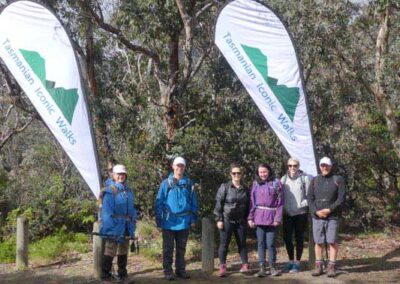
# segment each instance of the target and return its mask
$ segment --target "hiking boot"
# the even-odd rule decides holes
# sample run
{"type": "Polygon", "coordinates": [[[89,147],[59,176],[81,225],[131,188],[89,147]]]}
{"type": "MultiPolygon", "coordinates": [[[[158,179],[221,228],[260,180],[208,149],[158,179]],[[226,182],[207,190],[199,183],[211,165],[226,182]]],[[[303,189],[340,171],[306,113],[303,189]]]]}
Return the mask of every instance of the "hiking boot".
{"type": "Polygon", "coordinates": [[[317,262],[315,268],[312,273],[312,276],[316,277],[322,275],[323,273],[323,263],[321,262],[317,262]]]}
{"type": "Polygon", "coordinates": [[[165,274],[164,279],[168,281],[172,281],[175,280],[175,276],[174,278],[173,274],[165,274]]]}
{"type": "Polygon", "coordinates": [[[290,261],[284,266],[284,267],[282,271],[284,273],[288,273],[292,270],[293,266],[294,263],[290,261]]]}
{"type": "Polygon", "coordinates": [[[298,263],[293,263],[292,267],[289,272],[290,273],[298,273],[300,270],[300,264],[298,263]]]}
{"type": "Polygon", "coordinates": [[[335,277],[337,276],[337,272],[335,268],[335,264],[331,263],[329,263],[327,269],[327,277],[335,277]]]}
{"type": "Polygon", "coordinates": [[[190,279],[190,275],[185,271],[180,271],[182,272],[176,272],[176,276],[179,278],[184,279],[190,279]]]}
{"type": "Polygon", "coordinates": [[[241,266],[240,270],[238,270],[242,273],[246,273],[249,272],[249,264],[247,263],[243,263],[241,266]]]}
{"type": "Polygon", "coordinates": [[[266,272],[266,268],[264,263],[260,263],[259,265],[260,269],[258,273],[254,274],[255,277],[263,277],[267,276],[266,272]]]}
{"type": "Polygon", "coordinates": [[[274,267],[276,266],[271,266],[270,268],[270,272],[271,276],[280,276],[281,274],[281,272],[274,267]]]}
{"type": "Polygon", "coordinates": [[[128,278],[128,275],[126,267],[127,267],[127,255],[119,255],[117,256],[118,272],[118,277],[120,280],[124,280],[124,279],[128,278]]]}
{"type": "Polygon", "coordinates": [[[226,269],[227,271],[226,266],[226,264],[220,264],[219,269],[219,277],[225,277],[226,275],[226,269]]]}
{"type": "Polygon", "coordinates": [[[111,272],[112,268],[113,257],[107,255],[103,255],[102,257],[101,264],[101,280],[106,281],[110,281],[112,280],[112,276],[111,272]]]}

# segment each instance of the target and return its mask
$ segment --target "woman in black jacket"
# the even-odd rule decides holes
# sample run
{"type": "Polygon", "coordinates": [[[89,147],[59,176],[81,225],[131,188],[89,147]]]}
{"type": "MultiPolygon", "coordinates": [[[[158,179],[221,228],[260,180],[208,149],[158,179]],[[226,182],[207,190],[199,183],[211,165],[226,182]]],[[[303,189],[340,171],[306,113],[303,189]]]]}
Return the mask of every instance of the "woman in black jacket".
{"type": "Polygon", "coordinates": [[[216,205],[214,210],[214,214],[216,217],[217,224],[220,234],[220,243],[218,252],[220,261],[219,277],[223,277],[226,276],[226,260],[230,241],[233,233],[234,233],[242,263],[240,272],[244,273],[249,271],[248,259],[246,242],[247,222],[247,218],[249,210],[250,197],[249,190],[241,183],[242,171],[241,167],[237,164],[232,164],[230,168],[231,181],[222,184],[218,190],[216,197],[216,205]]]}

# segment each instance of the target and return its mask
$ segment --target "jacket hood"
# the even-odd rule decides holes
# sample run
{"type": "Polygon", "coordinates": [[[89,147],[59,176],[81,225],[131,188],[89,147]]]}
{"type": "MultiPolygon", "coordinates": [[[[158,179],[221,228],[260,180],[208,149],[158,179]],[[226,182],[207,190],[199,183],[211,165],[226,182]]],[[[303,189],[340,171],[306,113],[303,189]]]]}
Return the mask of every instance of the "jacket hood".
{"type": "Polygon", "coordinates": [[[118,191],[120,191],[124,190],[126,186],[125,183],[121,183],[115,182],[112,178],[108,178],[105,183],[107,187],[106,188],[104,191],[106,193],[113,193],[111,186],[112,186],[116,187],[118,191]]]}
{"type": "Polygon", "coordinates": [[[114,182],[112,178],[110,176],[105,182],[105,186],[109,186],[113,184],[114,182]]]}
{"type": "MultiPolygon", "coordinates": [[[[185,173],[184,175],[177,183],[178,185],[182,185],[189,184],[189,178],[185,173]]],[[[172,171],[168,176],[168,178],[169,182],[174,183],[174,179],[172,171]]]]}

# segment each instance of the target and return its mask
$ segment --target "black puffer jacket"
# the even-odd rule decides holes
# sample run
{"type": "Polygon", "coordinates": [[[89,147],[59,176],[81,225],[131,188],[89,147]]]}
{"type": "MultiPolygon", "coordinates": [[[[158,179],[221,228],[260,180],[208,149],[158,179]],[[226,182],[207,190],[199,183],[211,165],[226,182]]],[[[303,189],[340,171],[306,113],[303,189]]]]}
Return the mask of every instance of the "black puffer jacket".
{"type": "Polygon", "coordinates": [[[234,187],[231,182],[221,184],[216,196],[216,203],[214,211],[214,214],[216,218],[216,221],[222,221],[226,220],[233,221],[246,221],[249,212],[250,198],[250,193],[248,189],[242,185],[238,188],[234,187]]]}
{"type": "Polygon", "coordinates": [[[319,218],[315,213],[319,210],[328,208],[331,210],[331,214],[327,217],[341,217],[342,206],[345,200],[345,186],[344,179],[340,176],[329,174],[326,176],[318,175],[311,182],[307,197],[312,217],[315,218],[319,218]]]}

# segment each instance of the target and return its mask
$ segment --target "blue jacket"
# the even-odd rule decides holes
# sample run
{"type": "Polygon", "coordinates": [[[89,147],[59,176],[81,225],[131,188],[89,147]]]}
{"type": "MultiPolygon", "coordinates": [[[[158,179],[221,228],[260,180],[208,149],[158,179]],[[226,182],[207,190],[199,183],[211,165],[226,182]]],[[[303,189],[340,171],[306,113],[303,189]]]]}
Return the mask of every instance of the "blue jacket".
{"type": "Polygon", "coordinates": [[[186,176],[175,183],[172,172],[167,179],[163,180],[160,186],[156,200],[155,208],[156,214],[156,221],[158,226],[164,229],[173,230],[179,230],[188,229],[191,224],[197,222],[198,207],[197,202],[196,193],[192,188],[193,182],[186,176]]]}
{"type": "Polygon", "coordinates": [[[102,193],[102,210],[100,234],[103,238],[114,240],[118,242],[123,242],[125,239],[125,232],[132,238],[134,238],[137,214],[134,204],[134,195],[132,190],[125,184],[115,182],[111,179],[106,180],[106,187],[102,193]]]}

